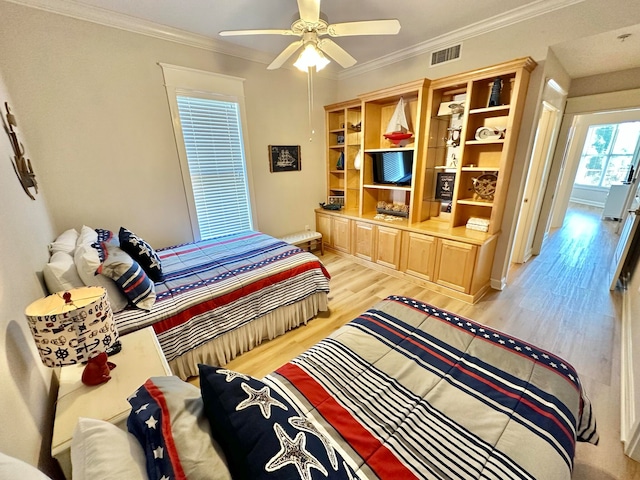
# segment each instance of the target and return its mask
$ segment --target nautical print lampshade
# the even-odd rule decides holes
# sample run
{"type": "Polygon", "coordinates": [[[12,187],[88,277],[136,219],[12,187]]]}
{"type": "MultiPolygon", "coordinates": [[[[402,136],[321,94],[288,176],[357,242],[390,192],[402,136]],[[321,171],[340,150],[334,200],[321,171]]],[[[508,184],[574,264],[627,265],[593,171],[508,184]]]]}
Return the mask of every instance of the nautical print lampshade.
{"type": "Polygon", "coordinates": [[[104,352],[118,341],[118,333],[104,287],[81,287],[69,291],[56,293],[35,301],[25,309],[25,314],[42,361],[47,367],[54,367],[84,363],[104,352]]]}

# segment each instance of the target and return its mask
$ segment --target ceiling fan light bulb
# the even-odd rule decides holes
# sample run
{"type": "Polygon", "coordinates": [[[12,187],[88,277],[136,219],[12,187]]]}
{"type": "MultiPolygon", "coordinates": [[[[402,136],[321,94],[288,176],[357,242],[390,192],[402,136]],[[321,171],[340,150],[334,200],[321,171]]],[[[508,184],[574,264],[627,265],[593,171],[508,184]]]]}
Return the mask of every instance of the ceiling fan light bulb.
{"type": "Polygon", "coordinates": [[[326,67],[330,62],[330,60],[323,55],[321,55],[316,64],[316,71],[319,71],[326,67]]]}
{"type": "Polygon", "coordinates": [[[304,72],[307,72],[310,67],[315,67],[318,72],[331,62],[312,44],[307,44],[294,64],[295,67],[304,72]]]}

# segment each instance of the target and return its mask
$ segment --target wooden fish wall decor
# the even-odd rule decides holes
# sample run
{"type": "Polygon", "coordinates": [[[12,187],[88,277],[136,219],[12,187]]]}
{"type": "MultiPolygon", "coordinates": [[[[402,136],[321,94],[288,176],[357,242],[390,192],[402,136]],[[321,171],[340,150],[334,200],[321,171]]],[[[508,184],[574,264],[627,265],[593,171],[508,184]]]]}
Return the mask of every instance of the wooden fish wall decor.
{"type": "Polygon", "coordinates": [[[24,147],[19,141],[14,127],[18,127],[15,117],[11,112],[7,102],[5,102],[6,116],[6,122],[3,118],[4,128],[8,135],[14,152],[14,157],[12,161],[13,168],[25,192],[31,199],[35,200],[34,196],[29,189],[33,188],[36,195],[38,192],[38,186],[30,159],[26,159],[24,147]]]}

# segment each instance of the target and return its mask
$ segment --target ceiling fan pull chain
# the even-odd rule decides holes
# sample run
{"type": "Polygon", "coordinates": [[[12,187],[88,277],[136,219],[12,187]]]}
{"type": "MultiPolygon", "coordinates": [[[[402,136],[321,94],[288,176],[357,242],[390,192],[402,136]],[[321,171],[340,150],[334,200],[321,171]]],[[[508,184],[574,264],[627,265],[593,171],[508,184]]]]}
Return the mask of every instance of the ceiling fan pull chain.
{"type": "Polygon", "coordinates": [[[309,141],[312,142],[315,132],[313,126],[313,122],[312,118],[314,106],[313,95],[313,73],[314,67],[309,67],[307,71],[308,83],[307,81],[308,93],[308,108],[309,122],[310,136],[309,141]]]}

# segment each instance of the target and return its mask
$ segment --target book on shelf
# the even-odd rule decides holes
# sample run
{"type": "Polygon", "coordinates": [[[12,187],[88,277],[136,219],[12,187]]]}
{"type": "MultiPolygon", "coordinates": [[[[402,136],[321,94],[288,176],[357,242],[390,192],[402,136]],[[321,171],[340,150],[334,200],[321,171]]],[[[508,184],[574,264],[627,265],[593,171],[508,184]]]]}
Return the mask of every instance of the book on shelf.
{"type": "Polygon", "coordinates": [[[484,232],[488,232],[490,223],[490,220],[486,218],[474,217],[470,217],[466,224],[466,228],[472,230],[484,232]]]}

